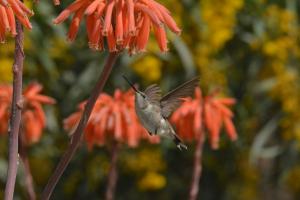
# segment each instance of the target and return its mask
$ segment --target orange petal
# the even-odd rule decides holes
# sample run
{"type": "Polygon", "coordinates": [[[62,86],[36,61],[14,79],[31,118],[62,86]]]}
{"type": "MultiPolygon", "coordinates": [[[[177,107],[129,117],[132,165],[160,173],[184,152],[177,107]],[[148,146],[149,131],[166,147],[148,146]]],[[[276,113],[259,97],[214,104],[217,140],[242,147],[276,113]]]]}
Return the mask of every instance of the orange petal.
{"type": "Polygon", "coordinates": [[[62,22],[68,18],[71,14],[71,13],[76,11],[76,10],[80,9],[83,4],[89,1],[87,0],[78,0],[76,1],[69,6],[56,17],[53,21],[54,24],[57,24],[62,22]]]}
{"type": "Polygon", "coordinates": [[[32,111],[27,111],[24,115],[24,132],[27,143],[30,144],[35,143],[39,141],[42,133],[42,128],[40,123],[35,119],[34,114],[32,111]]]}
{"type": "Polygon", "coordinates": [[[155,13],[156,12],[154,12],[144,5],[139,3],[136,3],[135,5],[135,9],[139,11],[141,11],[148,15],[150,18],[152,22],[155,26],[162,26],[162,24],[158,17],[155,13]]]}
{"type": "Polygon", "coordinates": [[[100,0],[96,0],[94,1],[86,8],[85,13],[86,15],[90,15],[95,12],[97,8],[101,1],[100,0]]]}
{"type": "Polygon", "coordinates": [[[233,123],[232,124],[232,120],[230,118],[226,117],[224,119],[224,124],[228,135],[231,140],[233,141],[237,140],[237,133],[233,123]]]}
{"type": "Polygon", "coordinates": [[[177,34],[180,34],[181,32],[181,31],[178,27],[176,23],[170,15],[169,12],[166,12],[167,9],[165,8],[163,9],[162,7],[164,6],[157,6],[158,10],[159,8],[161,15],[162,13],[163,18],[163,22],[167,25],[170,30],[177,34]]]}
{"type": "Polygon", "coordinates": [[[9,23],[11,31],[11,33],[13,36],[17,35],[16,28],[16,24],[14,14],[12,8],[9,6],[5,8],[6,10],[9,23]]]}
{"type": "Polygon", "coordinates": [[[100,18],[101,17],[106,6],[105,3],[101,2],[98,6],[96,12],[95,11],[95,16],[96,18],[100,18]]]}
{"type": "Polygon", "coordinates": [[[225,116],[233,117],[233,115],[232,111],[219,102],[218,99],[215,99],[211,101],[212,105],[214,106],[225,116]]]}
{"type": "Polygon", "coordinates": [[[15,1],[18,5],[29,17],[34,15],[34,12],[26,7],[25,4],[18,0],[15,1]]]}
{"type": "Polygon", "coordinates": [[[130,36],[134,36],[135,34],[136,29],[135,25],[134,10],[134,5],[133,0],[128,0],[126,1],[127,5],[127,9],[128,21],[128,31],[130,36]]]}
{"type": "Polygon", "coordinates": [[[41,105],[40,104],[35,102],[36,103],[31,103],[31,105],[34,109],[34,112],[33,112],[37,121],[38,119],[40,123],[42,128],[44,128],[46,124],[46,119],[45,114],[43,110],[41,105]]]}
{"type": "Polygon", "coordinates": [[[118,106],[116,105],[114,105],[113,112],[115,119],[115,139],[120,140],[122,137],[122,129],[121,114],[118,106]]]}
{"type": "Polygon", "coordinates": [[[43,88],[44,87],[40,84],[36,83],[32,83],[28,85],[26,89],[25,89],[23,93],[25,97],[26,96],[28,98],[29,98],[40,92],[43,88]]]}
{"type": "Polygon", "coordinates": [[[118,45],[122,45],[123,41],[123,24],[122,7],[122,2],[124,1],[120,0],[119,0],[117,4],[116,11],[116,25],[115,32],[116,38],[116,42],[118,45]]]}
{"type": "Polygon", "coordinates": [[[112,52],[117,51],[116,44],[116,42],[113,30],[112,25],[111,26],[108,33],[107,38],[108,47],[110,52],[112,52]]]}
{"type": "Polygon", "coordinates": [[[24,12],[20,7],[16,1],[14,0],[8,0],[9,5],[11,6],[16,16],[17,16],[21,17],[26,16],[24,12]]]}
{"type": "Polygon", "coordinates": [[[56,102],[56,100],[50,97],[43,95],[37,95],[27,98],[32,101],[37,101],[44,104],[55,104],[56,102]]]}
{"type": "Polygon", "coordinates": [[[163,27],[157,26],[152,26],[154,27],[154,31],[156,39],[158,43],[159,47],[162,52],[168,51],[167,44],[167,40],[165,31],[163,27]]]}
{"type": "Polygon", "coordinates": [[[53,0],[54,5],[60,5],[60,0],[53,0]]]}
{"type": "Polygon", "coordinates": [[[218,102],[220,102],[220,103],[225,105],[228,106],[234,105],[236,102],[237,101],[233,98],[218,98],[218,102]]]}
{"type": "Polygon", "coordinates": [[[75,14],[71,22],[70,29],[69,27],[68,37],[69,41],[74,41],[75,38],[78,32],[79,26],[83,16],[87,4],[83,4],[81,8],[75,12],[75,14]]]}
{"type": "Polygon", "coordinates": [[[145,49],[149,38],[150,28],[150,20],[148,16],[146,15],[144,15],[142,26],[137,36],[137,50],[140,51],[144,50],[145,49]]]}
{"type": "Polygon", "coordinates": [[[11,30],[10,27],[8,18],[5,7],[1,6],[0,7],[0,11],[1,9],[0,14],[1,20],[2,22],[3,27],[4,25],[5,32],[9,32],[11,30]]]}
{"type": "Polygon", "coordinates": [[[109,2],[106,8],[106,12],[104,22],[102,33],[103,36],[108,36],[110,27],[111,27],[112,22],[111,17],[112,19],[112,15],[113,9],[115,5],[115,1],[113,0],[109,0],[109,2]]]}

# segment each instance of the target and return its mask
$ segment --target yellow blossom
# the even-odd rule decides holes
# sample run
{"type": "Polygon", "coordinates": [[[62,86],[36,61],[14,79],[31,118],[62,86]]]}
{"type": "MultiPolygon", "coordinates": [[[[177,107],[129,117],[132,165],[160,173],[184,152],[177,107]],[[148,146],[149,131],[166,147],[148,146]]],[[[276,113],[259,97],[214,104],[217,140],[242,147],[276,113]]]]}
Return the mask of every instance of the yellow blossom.
{"type": "Polygon", "coordinates": [[[149,172],[144,176],[142,177],[138,183],[139,188],[142,190],[155,190],[162,189],[166,184],[166,178],[160,174],[153,172],[149,172]]]}
{"type": "Polygon", "coordinates": [[[139,59],[132,65],[132,69],[146,82],[157,82],[161,77],[161,72],[162,64],[160,60],[156,57],[148,54],[139,59]]]}

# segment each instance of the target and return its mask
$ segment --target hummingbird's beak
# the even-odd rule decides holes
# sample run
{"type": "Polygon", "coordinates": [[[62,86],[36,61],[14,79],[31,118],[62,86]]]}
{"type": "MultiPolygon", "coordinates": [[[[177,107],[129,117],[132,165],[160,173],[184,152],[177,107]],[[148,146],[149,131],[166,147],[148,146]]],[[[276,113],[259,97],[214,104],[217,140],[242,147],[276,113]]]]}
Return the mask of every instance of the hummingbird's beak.
{"type": "Polygon", "coordinates": [[[133,84],[129,81],[125,75],[122,75],[123,79],[124,78],[134,91],[140,93],[133,84]]]}

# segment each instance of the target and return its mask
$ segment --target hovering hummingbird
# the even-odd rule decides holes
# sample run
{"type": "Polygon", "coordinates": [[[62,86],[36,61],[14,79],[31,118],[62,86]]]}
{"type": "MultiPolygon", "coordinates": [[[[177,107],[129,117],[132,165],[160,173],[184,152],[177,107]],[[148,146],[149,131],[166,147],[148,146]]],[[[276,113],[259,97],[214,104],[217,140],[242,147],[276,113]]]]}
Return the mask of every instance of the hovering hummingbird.
{"type": "Polygon", "coordinates": [[[187,147],[177,135],[172,126],[168,120],[169,116],[179,107],[183,100],[182,98],[192,95],[196,86],[199,84],[199,77],[196,77],[191,80],[186,82],[175,89],[171,91],[162,97],[161,96],[161,91],[158,85],[154,84],[147,87],[144,92],[139,91],[123,74],[123,77],[133,89],[135,92],[135,107],[136,113],[142,125],[146,128],[150,135],[158,135],[172,139],[180,150],[182,150],[182,148],[187,149],[187,147]]]}

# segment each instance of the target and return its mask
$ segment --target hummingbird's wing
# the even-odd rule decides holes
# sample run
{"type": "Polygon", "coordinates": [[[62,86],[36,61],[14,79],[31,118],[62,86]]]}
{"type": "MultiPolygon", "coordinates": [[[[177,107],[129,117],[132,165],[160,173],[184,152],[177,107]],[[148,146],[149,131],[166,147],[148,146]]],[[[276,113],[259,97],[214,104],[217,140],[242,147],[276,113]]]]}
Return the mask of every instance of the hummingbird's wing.
{"type": "Polygon", "coordinates": [[[198,86],[199,82],[199,77],[196,77],[191,80],[184,83],[168,93],[165,96],[164,95],[160,101],[160,103],[162,111],[162,116],[166,118],[168,118],[174,110],[178,108],[182,102],[184,97],[191,96],[194,92],[196,86],[198,86]]]}
{"type": "Polygon", "coordinates": [[[158,85],[154,84],[153,84],[149,86],[145,89],[145,91],[144,92],[148,99],[150,103],[159,105],[160,103],[161,95],[161,91],[158,85]]]}

